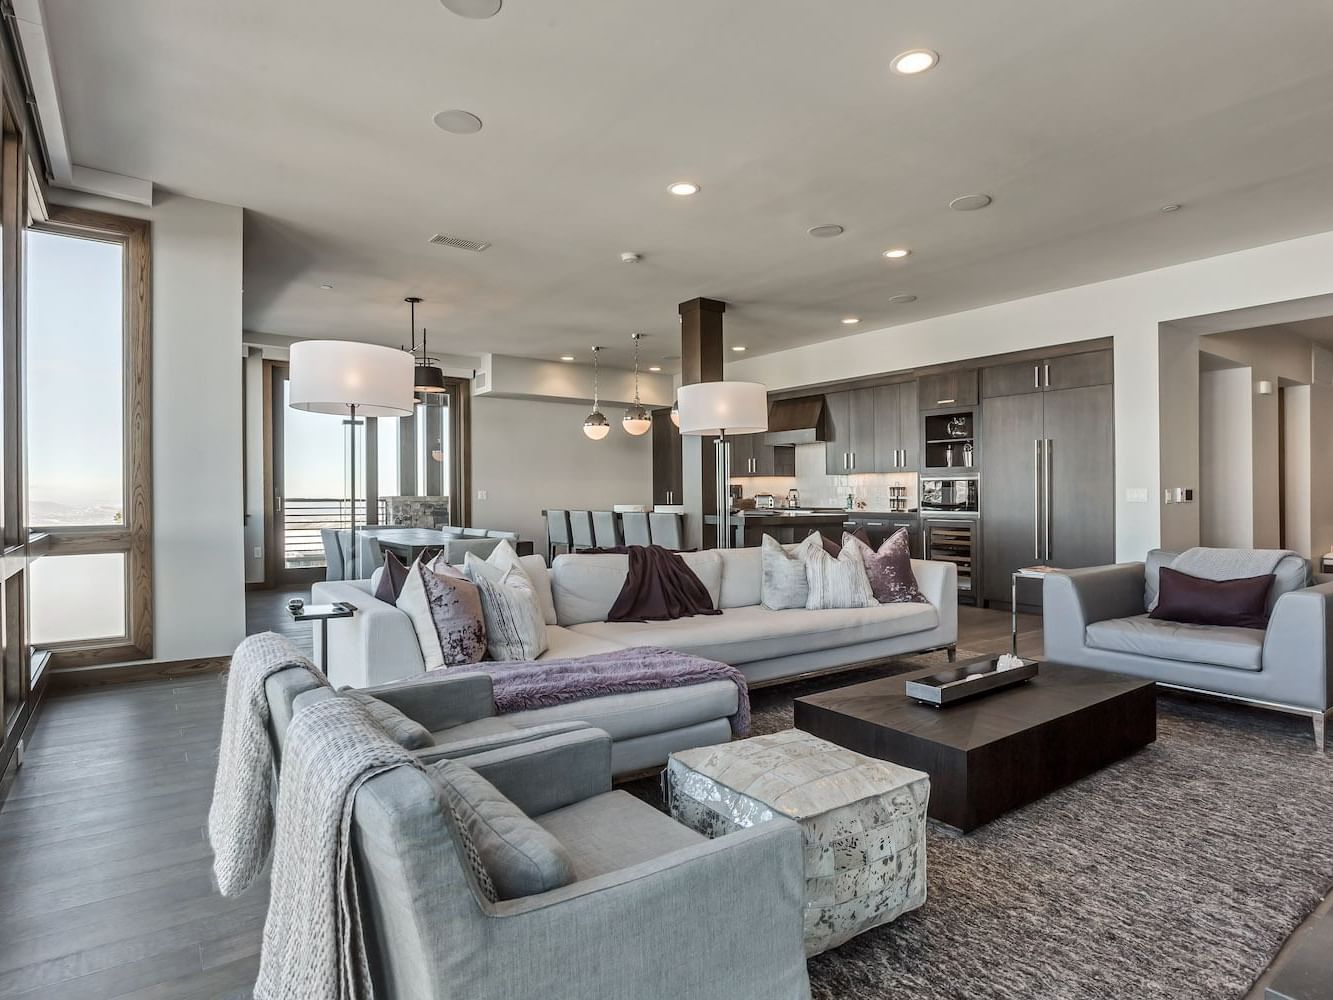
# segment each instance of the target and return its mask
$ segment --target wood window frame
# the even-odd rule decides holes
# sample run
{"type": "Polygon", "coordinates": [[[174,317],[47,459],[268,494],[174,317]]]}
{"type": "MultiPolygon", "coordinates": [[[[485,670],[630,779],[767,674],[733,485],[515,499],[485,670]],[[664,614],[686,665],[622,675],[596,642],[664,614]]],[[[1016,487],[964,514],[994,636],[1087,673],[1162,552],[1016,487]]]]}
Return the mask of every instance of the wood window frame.
{"type": "Polygon", "coordinates": [[[120,244],[123,249],[123,316],[124,524],[112,526],[37,526],[49,539],[46,556],[125,553],[126,559],[126,633],[120,636],[95,640],[76,640],[45,645],[52,655],[51,666],[56,669],[95,666],[154,657],[153,521],[152,492],[152,279],[151,223],[144,220],[52,204],[44,220],[32,222],[32,230],[120,244]]]}

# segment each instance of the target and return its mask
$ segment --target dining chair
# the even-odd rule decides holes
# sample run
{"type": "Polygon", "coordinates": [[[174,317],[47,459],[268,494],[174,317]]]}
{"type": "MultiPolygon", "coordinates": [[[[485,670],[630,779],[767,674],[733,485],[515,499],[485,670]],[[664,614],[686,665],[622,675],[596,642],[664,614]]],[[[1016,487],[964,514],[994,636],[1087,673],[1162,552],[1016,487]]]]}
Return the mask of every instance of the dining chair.
{"type": "Polygon", "coordinates": [[[557,548],[562,548],[566,551],[572,551],[572,538],[569,511],[565,509],[549,509],[544,512],[546,516],[548,541],[547,550],[547,560],[548,566],[553,562],[557,548]]]}
{"type": "Polygon", "coordinates": [[[617,523],[617,515],[611,511],[597,511],[592,513],[595,544],[600,548],[612,549],[621,545],[620,534],[617,523]]]}
{"type": "Polygon", "coordinates": [[[628,546],[632,545],[645,546],[651,544],[651,538],[649,524],[649,514],[645,512],[627,512],[621,515],[624,544],[628,546]]]}
{"type": "Polygon", "coordinates": [[[342,581],[345,577],[343,553],[343,546],[337,529],[327,528],[321,528],[320,532],[326,563],[326,581],[342,581]]]}
{"type": "Polygon", "coordinates": [[[675,513],[653,512],[649,514],[649,525],[652,544],[661,546],[670,550],[677,551],[683,548],[683,515],[675,513]]]}
{"type": "Polygon", "coordinates": [[[591,548],[596,545],[591,511],[583,510],[569,510],[571,533],[571,544],[573,550],[591,548]]]}

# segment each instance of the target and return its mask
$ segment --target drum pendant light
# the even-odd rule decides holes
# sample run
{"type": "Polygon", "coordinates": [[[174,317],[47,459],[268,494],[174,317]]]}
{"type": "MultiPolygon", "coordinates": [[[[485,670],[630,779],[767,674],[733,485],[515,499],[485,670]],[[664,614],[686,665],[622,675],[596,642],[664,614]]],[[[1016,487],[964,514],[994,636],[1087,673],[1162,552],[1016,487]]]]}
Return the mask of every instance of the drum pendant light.
{"type": "Polygon", "coordinates": [[[604,439],[609,434],[610,424],[604,414],[600,411],[598,375],[599,376],[598,357],[601,347],[595,345],[592,349],[594,364],[594,391],[593,410],[585,419],[583,426],[583,433],[590,439],[596,441],[604,439]]]}
{"type": "Polygon", "coordinates": [[[420,297],[411,296],[404,298],[410,307],[410,351],[415,357],[420,350],[420,356],[416,361],[414,372],[414,393],[438,394],[446,392],[444,376],[437,359],[429,357],[426,346],[426,329],[422,329],[422,343],[419,350],[415,342],[415,306],[423,301],[420,297]]]}
{"type": "Polygon", "coordinates": [[[639,374],[640,361],[639,356],[641,333],[636,333],[631,336],[634,342],[635,358],[635,388],[633,405],[626,411],[622,422],[625,429],[631,436],[641,436],[651,430],[652,424],[652,418],[650,412],[640,403],[639,374]]]}

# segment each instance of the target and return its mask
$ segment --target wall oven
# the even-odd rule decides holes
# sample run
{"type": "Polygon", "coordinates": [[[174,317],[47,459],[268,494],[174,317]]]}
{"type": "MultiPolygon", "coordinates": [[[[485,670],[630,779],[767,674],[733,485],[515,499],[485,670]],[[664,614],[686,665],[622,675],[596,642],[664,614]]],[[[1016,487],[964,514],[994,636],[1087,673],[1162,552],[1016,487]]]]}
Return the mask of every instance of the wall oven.
{"type": "Polygon", "coordinates": [[[920,510],[924,514],[978,515],[980,508],[980,493],[979,478],[975,477],[960,478],[921,478],[920,483],[920,510]]]}

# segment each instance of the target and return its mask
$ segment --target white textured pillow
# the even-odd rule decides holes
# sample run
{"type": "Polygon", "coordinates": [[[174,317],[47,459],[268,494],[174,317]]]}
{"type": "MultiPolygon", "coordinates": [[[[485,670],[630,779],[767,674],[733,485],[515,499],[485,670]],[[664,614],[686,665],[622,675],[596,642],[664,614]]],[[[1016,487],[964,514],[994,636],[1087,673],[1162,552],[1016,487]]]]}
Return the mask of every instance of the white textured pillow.
{"type": "Polygon", "coordinates": [[[503,538],[485,560],[488,564],[503,569],[514,568],[530,581],[533,587],[547,625],[557,625],[556,612],[548,578],[539,582],[508,540],[503,538]]]}
{"type": "Polygon", "coordinates": [[[761,540],[761,604],[771,610],[779,610],[806,607],[809,593],[806,564],[812,553],[823,550],[819,534],[812,534],[802,542],[791,546],[784,546],[766,533],[761,540]]]}
{"type": "Polygon", "coordinates": [[[511,567],[500,569],[467,552],[464,571],[479,590],[486,627],[487,650],[491,658],[498,661],[535,661],[548,647],[546,622],[532,582],[521,568],[511,567]]]}
{"type": "Polygon", "coordinates": [[[878,605],[860,555],[854,546],[844,546],[836,559],[828,554],[820,542],[805,560],[808,595],[805,607],[812,610],[873,607],[878,605]]]}

